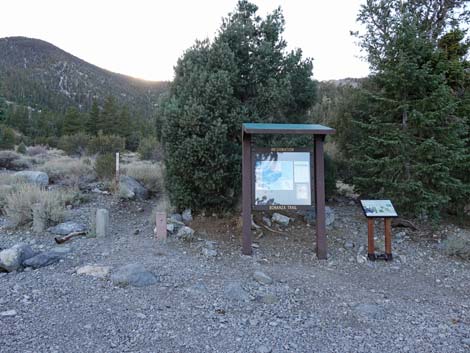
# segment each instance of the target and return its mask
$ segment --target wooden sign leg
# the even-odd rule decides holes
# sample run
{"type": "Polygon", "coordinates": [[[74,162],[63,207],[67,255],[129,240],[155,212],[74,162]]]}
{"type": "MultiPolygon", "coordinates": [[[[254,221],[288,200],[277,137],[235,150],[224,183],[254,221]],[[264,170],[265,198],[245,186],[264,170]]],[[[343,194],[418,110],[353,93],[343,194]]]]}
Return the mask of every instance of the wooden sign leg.
{"type": "Polygon", "coordinates": [[[372,261],[375,261],[376,257],[375,256],[374,235],[374,219],[372,218],[368,218],[368,259],[372,261]]]}
{"type": "Polygon", "coordinates": [[[318,135],[314,135],[314,158],[315,170],[314,174],[315,194],[316,225],[316,251],[318,259],[327,259],[327,241],[326,236],[325,213],[325,195],[324,174],[324,159],[323,142],[324,136],[318,135]]]}
{"type": "Polygon", "coordinates": [[[242,148],[242,240],[242,253],[245,255],[251,255],[252,253],[251,217],[251,181],[252,168],[251,163],[251,134],[242,133],[243,137],[242,148]]]}
{"type": "Polygon", "coordinates": [[[393,259],[392,254],[391,232],[391,218],[384,218],[385,238],[385,258],[387,261],[391,261],[393,259]]]}

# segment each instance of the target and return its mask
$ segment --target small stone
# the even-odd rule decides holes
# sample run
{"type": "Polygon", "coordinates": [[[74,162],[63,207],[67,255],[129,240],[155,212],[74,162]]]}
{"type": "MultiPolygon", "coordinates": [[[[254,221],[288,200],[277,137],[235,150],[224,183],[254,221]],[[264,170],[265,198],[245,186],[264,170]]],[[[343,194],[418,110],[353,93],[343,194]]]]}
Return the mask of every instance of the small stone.
{"type": "Polygon", "coordinates": [[[137,318],[141,319],[145,319],[147,316],[146,315],[141,313],[137,313],[136,316],[137,318]]]}
{"type": "Polygon", "coordinates": [[[370,304],[364,303],[366,304],[359,304],[354,307],[355,311],[359,314],[365,317],[372,319],[380,320],[385,318],[385,314],[383,308],[380,306],[376,304],[370,304]]]}
{"type": "Polygon", "coordinates": [[[462,341],[463,344],[465,345],[470,346],[470,338],[464,338],[462,341]]]}
{"type": "Polygon", "coordinates": [[[216,257],[217,255],[217,251],[213,249],[203,248],[202,250],[202,254],[207,257],[216,257]]]}
{"type": "Polygon", "coordinates": [[[189,209],[185,209],[182,214],[182,219],[185,224],[186,224],[192,221],[193,219],[191,209],[187,208],[189,209]]]}
{"type": "Polygon", "coordinates": [[[140,233],[140,229],[136,229],[133,234],[136,235],[138,235],[140,233]]]}
{"type": "Polygon", "coordinates": [[[138,264],[131,264],[120,267],[111,275],[111,280],[114,285],[121,286],[125,286],[132,285],[130,286],[140,287],[152,285],[157,283],[158,281],[157,277],[152,273],[146,270],[142,265],[138,264]]]}
{"type": "Polygon", "coordinates": [[[274,213],[272,216],[272,222],[278,223],[279,224],[283,226],[288,226],[290,219],[290,218],[286,216],[279,213],[274,213]]]}
{"type": "Polygon", "coordinates": [[[267,275],[261,271],[255,271],[253,275],[253,278],[258,282],[262,284],[267,285],[272,284],[273,282],[272,278],[267,275]]]}
{"type": "Polygon", "coordinates": [[[72,249],[70,247],[64,246],[57,246],[52,248],[51,247],[50,251],[60,254],[68,254],[72,252],[72,249]]]}
{"type": "Polygon", "coordinates": [[[230,300],[238,301],[242,301],[246,302],[250,300],[250,296],[249,295],[243,288],[239,282],[231,282],[226,285],[226,286],[224,290],[225,297],[230,300]]]}
{"type": "Polygon", "coordinates": [[[175,229],[175,225],[172,223],[168,223],[167,226],[167,232],[171,233],[170,234],[174,233],[175,229]]]}
{"type": "Polygon", "coordinates": [[[325,209],[325,225],[328,226],[329,226],[333,224],[335,220],[335,215],[334,210],[330,207],[326,206],[325,209]]]}
{"type": "Polygon", "coordinates": [[[111,268],[110,266],[101,266],[91,265],[87,265],[79,268],[76,272],[79,275],[86,275],[99,278],[105,278],[109,275],[111,268]]]}
{"type": "Polygon", "coordinates": [[[5,317],[12,317],[17,315],[17,314],[16,310],[9,310],[1,312],[0,311],[0,316],[5,317]]]}
{"type": "Polygon", "coordinates": [[[259,346],[256,350],[257,353],[270,353],[272,352],[272,348],[270,348],[264,345],[260,345],[262,346],[259,346]]]}
{"type": "Polygon", "coordinates": [[[86,231],[87,227],[83,224],[72,221],[68,221],[68,222],[61,223],[53,227],[48,228],[48,232],[59,235],[67,235],[74,232],[79,232],[86,231]]]}
{"type": "Polygon", "coordinates": [[[186,291],[193,295],[198,296],[204,296],[208,294],[209,292],[209,291],[205,285],[203,283],[199,282],[195,284],[186,289],[186,291]]]}
{"type": "Polygon", "coordinates": [[[263,218],[262,219],[265,224],[269,227],[273,226],[272,225],[271,219],[267,217],[263,216],[263,218]]]}
{"type": "Polygon", "coordinates": [[[346,241],[344,245],[344,246],[346,249],[350,249],[354,248],[355,244],[351,241],[346,241]]]}
{"type": "Polygon", "coordinates": [[[356,259],[357,263],[362,264],[366,262],[366,258],[362,255],[361,254],[357,254],[356,259]]]}
{"type": "Polygon", "coordinates": [[[258,295],[256,298],[256,300],[262,303],[267,304],[274,304],[278,302],[279,300],[274,294],[270,293],[265,293],[267,294],[258,295]]]}
{"type": "Polygon", "coordinates": [[[170,221],[183,222],[183,219],[181,215],[182,214],[174,213],[170,215],[170,221]]]}

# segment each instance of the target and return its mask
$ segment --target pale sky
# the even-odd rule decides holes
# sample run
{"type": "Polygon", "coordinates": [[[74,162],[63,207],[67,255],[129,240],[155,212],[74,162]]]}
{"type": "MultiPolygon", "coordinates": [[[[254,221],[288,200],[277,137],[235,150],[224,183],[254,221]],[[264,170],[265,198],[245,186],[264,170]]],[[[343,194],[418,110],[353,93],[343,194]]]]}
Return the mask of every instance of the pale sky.
{"type": "MultiPolygon", "coordinates": [[[[0,37],[23,36],[45,40],[74,55],[97,66],[116,72],[149,80],[171,80],[174,74],[173,69],[179,57],[198,39],[213,38],[221,23],[221,19],[234,10],[237,0],[48,0],[2,0],[1,4],[0,37]]],[[[280,5],[283,10],[286,22],[284,37],[287,41],[289,49],[302,48],[304,55],[314,59],[314,79],[323,80],[367,76],[368,64],[359,58],[361,53],[349,31],[360,28],[355,21],[359,6],[364,0],[251,0],[259,6],[259,15],[264,16],[280,5]]]]}

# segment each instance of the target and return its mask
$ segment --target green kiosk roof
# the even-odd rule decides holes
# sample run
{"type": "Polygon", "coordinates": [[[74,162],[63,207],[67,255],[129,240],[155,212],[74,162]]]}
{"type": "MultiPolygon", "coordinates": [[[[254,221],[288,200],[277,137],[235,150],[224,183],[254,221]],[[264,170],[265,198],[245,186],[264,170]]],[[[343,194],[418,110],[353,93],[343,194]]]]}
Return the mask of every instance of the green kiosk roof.
{"type": "Polygon", "coordinates": [[[243,132],[249,134],[304,134],[321,135],[334,134],[335,130],[329,127],[321,125],[315,124],[291,124],[269,123],[243,123],[243,132]]]}

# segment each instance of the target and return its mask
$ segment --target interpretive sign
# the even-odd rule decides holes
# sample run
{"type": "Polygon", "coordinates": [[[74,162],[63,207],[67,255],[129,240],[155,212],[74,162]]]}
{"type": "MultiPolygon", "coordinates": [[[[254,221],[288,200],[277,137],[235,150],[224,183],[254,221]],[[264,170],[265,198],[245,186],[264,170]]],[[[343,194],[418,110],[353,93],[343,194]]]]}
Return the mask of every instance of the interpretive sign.
{"type": "Polygon", "coordinates": [[[302,148],[258,148],[253,151],[254,156],[253,177],[253,208],[274,210],[303,208],[312,206],[312,202],[311,167],[313,164],[313,153],[312,149],[302,148]]]}
{"type": "Polygon", "coordinates": [[[361,205],[363,209],[364,213],[366,217],[383,217],[381,218],[390,217],[399,217],[393,206],[390,200],[361,200],[361,205]]]}

